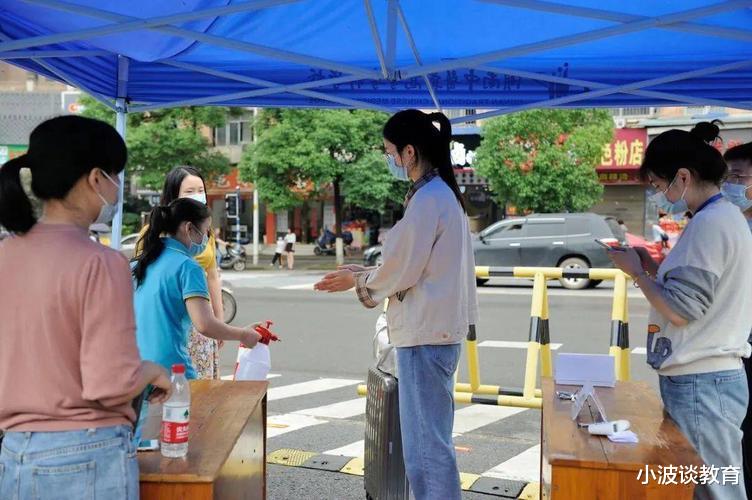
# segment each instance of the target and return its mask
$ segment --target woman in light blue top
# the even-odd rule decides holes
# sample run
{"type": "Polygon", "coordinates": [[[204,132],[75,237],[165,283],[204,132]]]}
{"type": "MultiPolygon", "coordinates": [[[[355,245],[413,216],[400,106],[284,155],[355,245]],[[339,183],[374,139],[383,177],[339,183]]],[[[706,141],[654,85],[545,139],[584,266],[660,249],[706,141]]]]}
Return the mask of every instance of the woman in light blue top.
{"type": "Polygon", "coordinates": [[[188,351],[188,341],[192,324],[205,336],[219,340],[237,340],[249,347],[255,346],[260,336],[254,329],[254,325],[244,328],[230,326],[215,318],[210,305],[206,276],[200,265],[195,261],[194,256],[203,252],[207,244],[207,235],[211,223],[210,212],[206,205],[188,198],[181,198],[174,201],[168,206],[157,206],[151,213],[149,228],[143,240],[143,251],[133,265],[133,273],[136,283],[135,306],[137,341],[142,358],[153,361],[167,368],[176,363],[185,364],[187,378],[196,379],[196,371],[188,351]]]}

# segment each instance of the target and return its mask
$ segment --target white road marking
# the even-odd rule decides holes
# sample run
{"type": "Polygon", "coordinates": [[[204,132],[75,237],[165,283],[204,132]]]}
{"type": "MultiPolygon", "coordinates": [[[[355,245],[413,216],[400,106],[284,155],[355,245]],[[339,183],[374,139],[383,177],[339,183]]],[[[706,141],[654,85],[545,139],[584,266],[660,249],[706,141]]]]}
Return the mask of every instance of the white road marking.
{"type": "Polygon", "coordinates": [[[320,392],[336,389],[348,386],[360,384],[363,381],[357,380],[325,378],[315,380],[289,385],[270,388],[267,394],[267,401],[273,401],[320,392]]]}
{"type": "Polygon", "coordinates": [[[296,411],[292,413],[324,418],[343,419],[354,417],[365,413],[366,405],[366,397],[359,398],[327,405],[296,411]]]}
{"type": "Polygon", "coordinates": [[[632,354],[635,354],[646,355],[646,347],[637,347],[631,350],[632,354]]]}
{"type": "Polygon", "coordinates": [[[484,476],[528,482],[540,481],[540,445],[536,445],[515,456],[482,474],[484,476]]]}

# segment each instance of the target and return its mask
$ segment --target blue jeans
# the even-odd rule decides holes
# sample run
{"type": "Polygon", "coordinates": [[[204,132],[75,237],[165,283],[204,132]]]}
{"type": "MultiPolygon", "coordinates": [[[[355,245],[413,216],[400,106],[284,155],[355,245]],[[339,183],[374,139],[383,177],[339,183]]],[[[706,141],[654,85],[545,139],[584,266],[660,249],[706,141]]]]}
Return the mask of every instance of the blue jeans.
{"type": "Polygon", "coordinates": [[[452,435],[454,419],[454,375],[459,361],[461,344],[440,346],[423,346],[397,349],[397,357],[399,380],[399,405],[404,461],[411,489],[416,500],[460,500],[461,488],[452,435]]]}
{"type": "Polygon", "coordinates": [[[715,466],[721,470],[717,477],[721,484],[699,485],[695,488],[694,499],[737,500],[746,498],[743,476],[741,471],[737,485],[727,483],[723,485],[723,469],[730,466],[737,467],[742,471],[742,435],[741,426],[746,414],[749,396],[746,375],[743,369],[735,370],[678,376],[659,376],[661,395],[666,410],[694,447],[707,466],[715,466]]]}
{"type": "Polygon", "coordinates": [[[136,449],[132,442],[132,434],[130,426],[121,425],[83,430],[52,432],[9,432],[5,434],[0,453],[0,497],[4,500],[57,500],[66,499],[87,500],[137,500],[139,496],[139,476],[136,449]]]}

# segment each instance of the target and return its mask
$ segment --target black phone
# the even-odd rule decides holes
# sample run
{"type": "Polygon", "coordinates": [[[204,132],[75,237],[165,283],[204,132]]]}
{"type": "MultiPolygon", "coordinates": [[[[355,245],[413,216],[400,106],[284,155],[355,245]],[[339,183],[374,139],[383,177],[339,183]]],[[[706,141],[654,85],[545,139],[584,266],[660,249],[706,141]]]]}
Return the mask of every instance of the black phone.
{"type": "Polygon", "coordinates": [[[599,245],[605,249],[609,251],[625,251],[626,249],[625,247],[619,246],[611,246],[598,239],[593,240],[599,245]]]}

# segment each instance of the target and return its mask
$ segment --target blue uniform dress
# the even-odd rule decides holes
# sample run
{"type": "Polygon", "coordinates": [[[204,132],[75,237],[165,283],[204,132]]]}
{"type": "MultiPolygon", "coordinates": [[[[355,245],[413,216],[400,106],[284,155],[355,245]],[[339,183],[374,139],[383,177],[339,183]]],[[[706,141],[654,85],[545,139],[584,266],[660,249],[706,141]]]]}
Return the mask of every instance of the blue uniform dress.
{"type": "Polygon", "coordinates": [[[137,342],[142,359],[157,363],[169,370],[174,363],[183,363],[186,368],[186,378],[191,379],[197,378],[188,348],[190,333],[192,326],[186,305],[186,299],[197,297],[209,300],[209,296],[205,272],[190,254],[185,246],[176,239],[163,237],[165,248],[161,255],[148,267],[144,281],[135,290],[134,304],[136,318],[137,342]]]}

